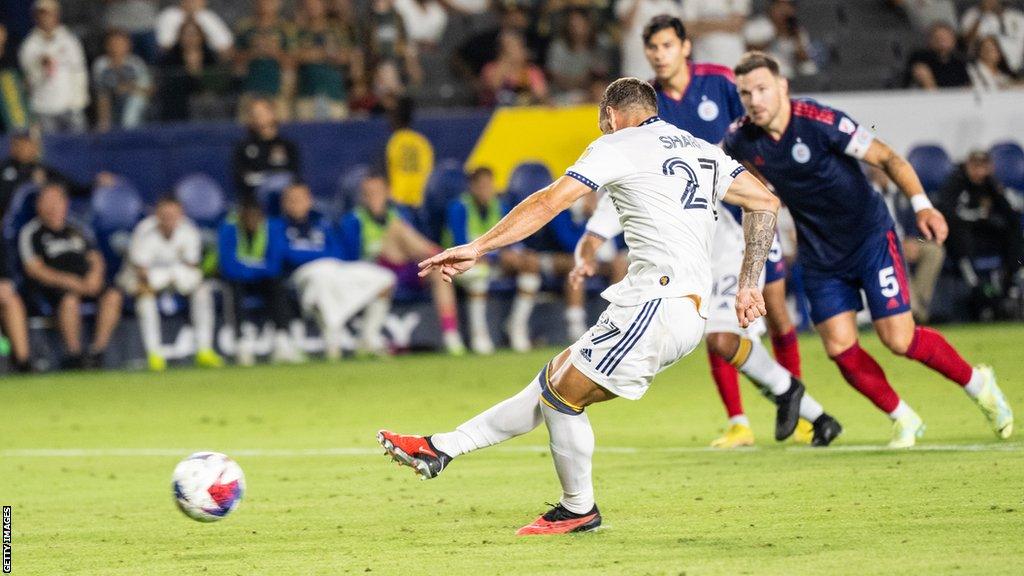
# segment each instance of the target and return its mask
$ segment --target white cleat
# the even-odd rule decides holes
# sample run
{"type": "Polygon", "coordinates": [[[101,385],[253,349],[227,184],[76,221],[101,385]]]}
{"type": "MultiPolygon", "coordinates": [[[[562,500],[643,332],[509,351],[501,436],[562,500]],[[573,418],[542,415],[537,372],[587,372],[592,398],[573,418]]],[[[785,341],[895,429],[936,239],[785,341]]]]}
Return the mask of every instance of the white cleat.
{"type": "Polygon", "coordinates": [[[488,355],[494,353],[495,348],[492,340],[488,334],[475,334],[471,339],[471,348],[474,353],[480,355],[488,355]]]}
{"type": "Polygon", "coordinates": [[[887,446],[894,449],[901,449],[913,447],[918,439],[923,436],[926,427],[919,415],[908,407],[907,413],[894,421],[893,426],[892,439],[887,446]]]}
{"type": "Polygon", "coordinates": [[[1013,429],[1013,412],[1000,388],[998,387],[993,369],[985,364],[977,367],[984,378],[984,383],[975,401],[990,423],[996,435],[1002,439],[1007,439],[1011,436],[1013,429]]]}

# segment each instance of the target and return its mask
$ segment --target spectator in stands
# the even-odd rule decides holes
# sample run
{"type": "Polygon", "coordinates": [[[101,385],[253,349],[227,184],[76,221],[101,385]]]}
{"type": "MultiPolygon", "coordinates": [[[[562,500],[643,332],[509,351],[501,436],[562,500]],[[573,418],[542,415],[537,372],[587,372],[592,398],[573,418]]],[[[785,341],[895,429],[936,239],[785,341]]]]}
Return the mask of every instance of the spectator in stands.
{"type": "MultiPolygon", "coordinates": [[[[410,224],[403,219],[395,208],[389,205],[390,197],[388,182],[383,175],[373,174],[362,180],[359,206],[342,218],[341,225],[343,259],[350,261],[362,260],[377,263],[397,273],[399,283],[417,288],[420,284],[416,263],[439,252],[440,248],[421,234],[410,224]]],[[[454,290],[451,284],[444,282],[439,274],[432,274],[429,279],[442,330],[443,343],[450,354],[463,354],[465,348],[459,332],[454,290]]]]}
{"type": "Polygon", "coordinates": [[[1011,206],[1000,183],[994,178],[994,166],[987,152],[978,150],[971,152],[967,159],[951,176],[940,192],[937,206],[947,219],[950,229],[947,245],[950,257],[956,262],[962,277],[972,289],[972,315],[977,319],[985,310],[997,304],[1006,294],[1012,283],[1020,281],[1021,260],[1024,253],[1024,240],[1021,235],[1021,214],[1011,206]]]}
{"type": "Polygon", "coordinates": [[[161,344],[160,313],[157,306],[157,297],[163,293],[178,294],[188,297],[192,325],[196,340],[196,364],[201,367],[217,368],[223,366],[223,361],[213,348],[215,316],[212,287],[204,278],[200,268],[202,253],[202,240],[198,229],[184,213],[180,202],[172,196],[165,196],[158,201],[153,214],[140,222],[132,232],[126,260],[117,278],[118,283],[125,292],[135,298],[135,309],[150,370],[162,371],[167,367],[161,344]]]}
{"type": "Polygon", "coordinates": [[[686,0],[683,4],[683,19],[686,24],[687,35],[692,37],[694,61],[713,63],[731,67],[739,61],[745,51],[745,40],[743,35],[744,25],[751,12],[751,0],[686,0]]]}
{"type": "Polygon", "coordinates": [[[336,22],[328,18],[324,0],[303,0],[301,17],[296,26],[296,57],[298,64],[298,82],[296,108],[296,117],[301,120],[340,120],[348,116],[345,72],[354,62],[353,58],[355,43],[336,22]]]}
{"type": "Polygon", "coordinates": [[[407,97],[407,90],[401,79],[401,74],[395,62],[389,60],[380,63],[372,73],[372,85],[369,91],[363,90],[357,99],[351,103],[353,111],[363,114],[390,114],[397,110],[401,101],[407,97]]]}
{"type": "Polygon", "coordinates": [[[284,173],[290,174],[293,180],[299,180],[301,155],[296,144],[280,135],[279,125],[274,106],[270,101],[263,99],[254,99],[249,102],[247,112],[247,121],[248,133],[246,138],[235,145],[232,161],[236,192],[241,200],[255,200],[256,191],[267,178],[275,174],[284,173]]]}
{"type": "Polygon", "coordinates": [[[933,241],[923,239],[917,231],[916,217],[909,200],[888,177],[882,169],[865,164],[864,169],[872,185],[883,197],[895,224],[896,232],[899,238],[908,264],[914,266],[910,278],[910,285],[912,313],[915,320],[920,324],[928,324],[930,317],[930,308],[936,284],[941,273],[945,258],[945,248],[933,241]]]}
{"type": "Polygon", "coordinates": [[[255,363],[256,326],[250,317],[248,298],[258,297],[266,310],[274,328],[273,361],[294,363],[303,361],[304,357],[289,333],[289,325],[294,316],[282,269],[286,246],[283,222],[278,219],[266,217],[261,206],[252,199],[243,199],[234,215],[223,223],[218,232],[218,257],[222,279],[228,284],[231,297],[231,308],[236,338],[236,363],[243,366],[249,366],[255,363]]]}
{"type": "Polygon", "coordinates": [[[530,62],[524,38],[521,34],[514,32],[503,32],[500,37],[498,57],[484,67],[481,73],[482,92],[480,99],[482,104],[488,106],[533,105],[545,103],[548,98],[548,88],[542,69],[530,62]]]}
{"type": "Polygon", "coordinates": [[[367,88],[366,52],[364,46],[366,39],[366,33],[358,19],[354,0],[328,0],[328,18],[332,23],[351,43],[349,63],[345,66],[345,75],[351,90],[350,100],[365,93],[367,88]]]}
{"type": "Polygon", "coordinates": [[[29,116],[26,96],[23,79],[14,56],[7,48],[8,32],[4,25],[0,23],[0,86],[4,86],[5,90],[0,90],[0,134],[28,129],[29,124],[29,116]]]}
{"type": "Polygon", "coordinates": [[[792,0],[772,0],[767,9],[767,14],[756,17],[748,21],[744,28],[744,35],[748,48],[768,52],[779,62],[781,75],[788,77],[817,75],[818,68],[812,56],[812,48],[810,36],[799,20],[796,3],[792,0]]]}
{"type": "Polygon", "coordinates": [[[915,31],[919,33],[926,33],[935,22],[943,22],[952,26],[956,25],[957,21],[956,7],[953,0],[888,0],[891,5],[905,13],[915,31]]]}
{"type": "Polygon", "coordinates": [[[216,105],[217,95],[225,90],[231,79],[221,66],[202,29],[195,20],[190,18],[183,22],[175,44],[163,55],[161,63],[164,70],[162,81],[161,100],[164,120],[185,120],[203,117],[207,112],[206,108],[216,105]]]}
{"type": "Polygon", "coordinates": [[[395,108],[389,112],[389,119],[393,132],[386,144],[385,155],[388,179],[391,184],[392,199],[400,205],[412,208],[419,208],[422,204],[426,186],[434,167],[434,150],[429,140],[411,127],[414,108],[413,100],[407,96],[399,99],[395,108]]]}
{"type": "Polygon", "coordinates": [[[242,22],[237,33],[236,65],[242,73],[242,99],[239,109],[246,110],[249,99],[260,98],[271,100],[275,105],[279,119],[286,120],[290,117],[288,96],[291,92],[290,83],[294,73],[294,32],[292,27],[281,15],[281,0],[256,0],[254,7],[254,15],[242,22]]]}
{"type": "MultiPolygon", "coordinates": [[[[10,138],[9,157],[0,164],[0,218],[5,214],[18,189],[22,186],[30,183],[40,186],[50,183],[60,184],[71,196],[86,197],[91,195],[92,185],[76,183],[56,169],[42,162],[38,142],[28,130],[14,133],[10,138]]],[[[95,181],[96,186],[114,184],[114,175],[105,171],[98,174],[95,181]]]]}
{"type": "Polygon", "coordinates": [[[561,35],[553,42],[547,54],[547,64],[546,69],[561,103],[577,104],[586,100],[591,79],[594,75],[607,76],[610,72],[611,55],[606,39],[595,29],[588,12],[580,7],[569,10],[561,35]]]}
{"type": "Polygon", "coordinates": [[[401,16],[396,11],[392,0],[371,0],[370,5],[371,9],[366,27],[369,31],[369,59],[370,67],[375,69],[385,62],[392,62],[399,70],[403,79],[409,84],[416,86],[422,84],[423,74],[415,44],[411,42],[401,16]]]}
{"type": "Polygon", "coordinates": [[[129,129],[137,127],[143,122],[153,87],[152,80],[146,63],[138,56],[132,54],[131,38],[125,31],[113,30],[107,33],[105,40],[105,54],[95,61],[93,67],[93,83],[97,99],[97,128],[101,131],[106,131],[114,127],[129,129]]]}
{"type": "Polygon", "coordinates": [[[974,88],[980,91],[997,91],[1009,88],[1015,84],[1015,80],[1006,64],[997,37],[990,36],[980,40],[976,45],[973,59],[967,68],[974,88]]]}
{"type": "Polygon", "coordinates": [[[964,87],[970,85],[970,77],[968,73],[966,59],[957,49],[955,32],[952,26],[939,22],[932,26],[929,33],[928,47],[910,54],[904,81],[907,86],[932,90],[943,88],[964,87]]]}
{"type": "Polygon", "coordinates": [[[977,4],[965,11],[960,22],[960,34],[969,51],[973,50],[978,43],[989,37],[995,37],[1005,58],[1007,67],[1014,73],[1020,72],[1024,61],[1024,12],[1016,8],[1008,6],[1001,0],[979,0],[977,4]]]}
{"type": "Polygon", "coordinates": [[[340,359],[347,322],[358,313],[363,312],[358,348],[359,354],[378,355],[386,354],[388,350],[383,338],[382,329],[391,305],[391,292],[396,280],[393,272],[372,262],[347,262],[340,260],[341,250],[334,226],[320,215],[313,212],[313,198],[307,185],[295,182],[285,190],[281,201],[284,216],[287,245],[285,253],[285,270],[294,286],[298,289],[299,299],[304,315],[317,321],[325,342],[325,354],[328,359],[340,359]]]}
{"type": "Polygon", "coordinates": [[[18,240],[20,257],[27,281],[27,292],[49,307],[55,314],[67,354],[64,366],[72,368],[101,367],[105,350],[120,319],[123,297],[117,289],[105,285],[105,263],[101,254],[82,230],[67,221],[69,201],[64,188],[58,184],[47,184],[39,192],[36,205],[38,216],[21,229],[18,240]],[[87,351],[83,350],[81,339],[81,303],[94,300],[97,304],[96,327],[92,343],[87,351]]]}
{"type": "Polygon", "coordinates": [[[104,0],[106,7],[103,17],[103,24],[104,30],[123,30],[130,35],[135,53],[151,64],[157,61],[158,51],[154,29],[158,14],[158,3],[154,0],[104,0]]]}
{"type": "Polygon", "coordinates": [[[448,15],[445,5],[439,0],[394,0],[395,11],[401,16],[409,41],[415,45],[418,50],[433,50],[439,45],[447,27],[448,15]]]}
{"type": "Polygon", "coordinates": [[[181,41],[181,34],[185,29],[184,24],[188,21],[194,21],[201,31],[208,44],[209,48],[222,59],[229,58],[234,44],[234,37],[229,27],[219,15],[207,8],[205,0],[180,0],[178,5],[169,6],[160,12],[156,19],[155,28],[157,42],[160,49],[166,52],[174,50],[181,41]]]}
{"type": "Polygon", "coordinates": [[[483,67],[497,57],[500,34],[507,31],[513,31],[522,34],[527,40],[527,45],[532,53],[538,53],[538,47],[539,39],[530,26],[530,17],[525,7],[513,2],[498,2],[496,8],[500,13],[500,20],[496,23],[471,36],[460,44],[456,51],[456,63],[469,81],[477,82],[483,67]]]}
{"type": "Polygon", "coordinates": [[[34,118],[45,132],[69,131],[82,133],[87,127],[85,109],[89,102],[88,72],[83,48],[79,40],[60,20],[60,6],[57,0],[36,0],[33,6],[36,26],[22,44],[19,53],[19,62],[26,76],[30,105],[34,118]]]}
{"type": "Polygon", "coordinates": [[[615,5],[615,13],[619,21],[621,29],[621,68],[620,72],[622,76],[631,76],[644,79],[650,77],[650,66],[645,56],[645,49],[642,37],[644,27],[654,17],[663,14],[683,18],[683,3],[673,0],[619,0],[615,5]]]}

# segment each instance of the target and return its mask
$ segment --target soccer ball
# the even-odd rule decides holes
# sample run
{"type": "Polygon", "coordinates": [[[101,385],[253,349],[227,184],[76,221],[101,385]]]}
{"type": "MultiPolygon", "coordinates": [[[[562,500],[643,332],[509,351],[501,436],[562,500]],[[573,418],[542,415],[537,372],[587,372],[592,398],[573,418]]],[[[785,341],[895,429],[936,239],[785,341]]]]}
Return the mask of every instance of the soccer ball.
{"type": "Polygon", "coordinates": [[[242,498],[245,490],[245,482],[244,475],[239,465],[224,454],[213,452],[197,452],[182,460],[175,468],[172,479],[172,485],[176,502],[180,510],[189,517],[200,522],[213,522],[221,519],[233,511],[242,498]]]}

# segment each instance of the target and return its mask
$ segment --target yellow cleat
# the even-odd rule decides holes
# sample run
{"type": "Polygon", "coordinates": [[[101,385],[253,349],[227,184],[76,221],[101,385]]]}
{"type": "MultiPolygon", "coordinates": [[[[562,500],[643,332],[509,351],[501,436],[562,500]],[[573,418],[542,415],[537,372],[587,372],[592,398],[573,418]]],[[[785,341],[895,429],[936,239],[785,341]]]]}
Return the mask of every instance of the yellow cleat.
{"type": "Polygon", "coordinates": [[[754,446],[755,440],[752,430],[749,426],[742,424],[732,424],[723,436],[714,440],[711,444],[711,447],[725,449],[736,448],[746,446],[754,446]]]}
{"type": "Polygon", "coordinates": [[[224,360],[217,352],[212,349],[205,349],[197,351],[195,358],[195,363],[198,367],[207,368],[220,368],[224,366],[224,360]]]}
{"type": "Polygon", "coordinates": [[[164,357],[159,354],[155,353],[150,353],[147,358],[149,370],[155,372],[161,372],[165,370],[167,365],[164,357]]]}
{"type": "Polygon", "coordinates": [[[814,436],[814,427],[812,423],[804,418],[800,418],[792,438],[795,443],[806,444],[811,444],[814,436]]]}

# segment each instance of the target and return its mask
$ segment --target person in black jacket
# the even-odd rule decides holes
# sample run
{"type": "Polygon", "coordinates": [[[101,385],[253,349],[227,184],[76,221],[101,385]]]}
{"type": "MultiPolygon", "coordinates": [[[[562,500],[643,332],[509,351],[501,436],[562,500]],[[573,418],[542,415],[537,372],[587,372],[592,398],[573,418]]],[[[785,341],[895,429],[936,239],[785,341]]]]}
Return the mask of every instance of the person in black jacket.
{"type": "Polygon", "coordinates": [[[240,201],[254,200],[257,190],[267,177],[276,173],[290,173],[295,181],[300,178],[300,154],[296,144],[280,136],[277,116],[273,104],[266,99],[254,99],[249,104],[247,114],[249,133],[247,137],[236,145],[233,157],[233,169],[238,197],[240,201]]]}
{"type": "Polygon", "coordinates": [[[947,219],[950,231],[947,243],[948,254],[954,259],[963,278],[974,291],[972,313],[976,316],[984,309],[998,303],[1003,297],[1020,272],[1022,255],[1021,214],[1015,210],[1007,199],[1002,186],[995,178],[993,164],[987,152],[973,151],[961,167],[953,173],[942,189],[937,206],[947,219]],[[995,267],[988,263],[997,256],[1001,265],[995,267]]]}

